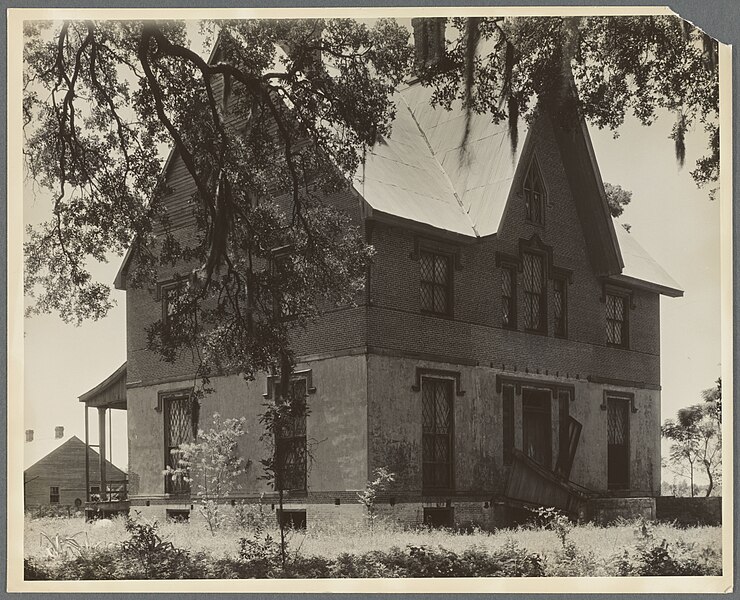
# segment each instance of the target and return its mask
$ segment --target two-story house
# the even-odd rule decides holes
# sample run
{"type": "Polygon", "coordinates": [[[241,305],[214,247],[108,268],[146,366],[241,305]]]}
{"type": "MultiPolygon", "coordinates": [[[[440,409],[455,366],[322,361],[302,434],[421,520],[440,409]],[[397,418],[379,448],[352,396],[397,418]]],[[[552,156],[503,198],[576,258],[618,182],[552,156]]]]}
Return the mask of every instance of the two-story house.
{"type": "MultiPolygon", "coordinates": [[[[612,221],[586,126],[564,131],[544,114],[532,126],[521,124],[515,153],[506,124],[494,125],[486,115],[474,115],[464,147],[465,113],[430,106],[430,90],[417,83],[398,89],[392,134],[375,145],[348,189],[329,198],[361,225],[376,252],[363,295],[356,306],[337,307],[297,334],[295,384],[307,397],[311,412],[289,440],[279,440],[291,453],[286,512],[293,522],[329,518],[362,518],[356,495],[379,466],[397,475],[382,502],[382,511],[403,521],[491,526],[502,521],[501,502],[516,496],[505,484],[518,460],[534,464],[560,481],[595,494],[651,497],[660,494],[660,296],[682,296],[679,287],[647,254],[627,231],[612,221]]],[[[162,270],[157,289],[136,289],[127,284],[131,254],[122,265],[115,285],[127,291],[127,364],[125,370],[131,508],[163,516],[192,510],[189,488],[162,475],[178,445],[192,438],[191,399],[194,366],[187,359],[168,364],[147,349],[145,327],[163,315],[172,273],[162,270]]],[[[226,417],[246,417],[249,429],[238,450],[251,463],[233,500],[274,502],[258,461],[266,454],[258,418],[275,383],[265,374],[248,383],[236,374],[211,379],[213,390],[200,407],[200,425],[206,427],[215,411],[226,417]]],[[[198,232],[187,203],[194,189],[181,159],[174,153],[166,163],[169,223],[184,243],[198,232]]]]}

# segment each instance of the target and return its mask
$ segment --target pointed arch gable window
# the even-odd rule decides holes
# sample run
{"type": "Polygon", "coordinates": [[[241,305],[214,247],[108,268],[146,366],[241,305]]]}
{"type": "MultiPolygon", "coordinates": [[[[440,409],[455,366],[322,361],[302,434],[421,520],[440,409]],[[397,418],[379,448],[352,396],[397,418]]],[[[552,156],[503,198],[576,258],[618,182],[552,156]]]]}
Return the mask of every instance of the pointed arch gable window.
{"type": "Polygon", "coordinates": [[[544,220],[544,211],[546,192],[537,160],[533,156],[525,179],[523,188],[525,207],[525,217],[527,221],[536,224],[543,224],[544,220]]]}

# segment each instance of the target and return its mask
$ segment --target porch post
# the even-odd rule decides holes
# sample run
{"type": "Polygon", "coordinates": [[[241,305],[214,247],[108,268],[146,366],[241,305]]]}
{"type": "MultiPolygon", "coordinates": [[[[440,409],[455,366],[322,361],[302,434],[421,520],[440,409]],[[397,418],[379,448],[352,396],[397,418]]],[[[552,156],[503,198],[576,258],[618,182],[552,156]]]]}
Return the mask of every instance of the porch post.
{"type": "Polygon", "coordinates": [[[86,502],[90,502],[90,493],[89,470],[89,418],[88,414],[89,408],[86,402],[84,406],[85,420],[85,487],[86,485],[85,494],[86,502]]]}
{"type": "Polygon", "coordinates": [[[108,501],[107,493],[106,476],[106,423],[105,419],[106,415],[106,407],[98,407],[99,427],[99,457],[100,481],[101,501],[108,501]]]}

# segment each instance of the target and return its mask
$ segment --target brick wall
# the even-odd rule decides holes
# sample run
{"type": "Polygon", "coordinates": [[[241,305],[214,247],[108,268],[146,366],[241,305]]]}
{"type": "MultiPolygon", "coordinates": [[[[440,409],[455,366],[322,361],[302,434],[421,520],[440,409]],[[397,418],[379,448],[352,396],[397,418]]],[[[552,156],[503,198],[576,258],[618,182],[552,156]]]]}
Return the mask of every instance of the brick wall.
{"type": "Polygon", "coordinates": [[[722,525],[722,497],[711,497],[707,498],[701,497],[675,497],[663,496],[656,498],[656,518],[661,521],[676,522],[683,526],[710,525],[722,525]]]}
{"type": "Polygon", "coordinates": [[[516,182],[499,232],[496,236],[473,242],[466,240],[439,242],[460,252],[460,268],[454,269],[454,312],[451,318],[423,315],[420,310],[419,263],[414,257],[415,246],[433,239],[396,226],[378,223],[374,228],[372,240],[378,252],[371,273],[368,345],[408,352],[421,352],[488,365],[540,372],[599,377],[639,382],[657,386],[660,382],[659,339],[659,295],[633,289],[629,321],[629,350],[607,346],[606,338],[606,314],[602,282],[594,272],[580,222],[551,130],[547,123],[540,123],[525,151],[522,160],[525,165],[536,155],[548,192],[543,226],[526,222],[520,182],[516,182]],[[553,280],[547,279],[547,335],[524,333],[522,315],[524,311],[522,273],[518,274],[518,330],[502,329],[501,268],[496,266],[496,252],[518,255],[520,240],[529,240],[535,235],[552,250],[553,266],[572,271],[572,283],[567,286],[568,306],[568,339],[554,338],[553,280]]]}

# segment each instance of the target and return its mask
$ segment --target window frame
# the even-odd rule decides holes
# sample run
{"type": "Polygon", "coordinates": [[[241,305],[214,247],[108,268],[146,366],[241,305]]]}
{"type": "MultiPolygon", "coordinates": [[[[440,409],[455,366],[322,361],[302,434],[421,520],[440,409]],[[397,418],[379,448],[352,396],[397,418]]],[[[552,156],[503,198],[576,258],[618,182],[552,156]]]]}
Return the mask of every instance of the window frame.
{"type": "Polygon", "coordinates": [[[515,264],[509,263],[502,263],[501,268],[502,277],[501,280],[501,323],[503,328],[517,330],[517,319],[518,313],[517,309],[518,295],[518,280],[517,276],[518,270],[515,264]],[[504,273],[508,273],[510,280],[511,287],[510,306],[510,311],[509,320],[505,323],[504,312],[504,286],[504,273]]]}
{"type": "Polygon", "coordinates": [[[419,302],[420,310],[422,314],[451,318],[454,314],[454,263],[455,257],[453,253],[428,246],[421,246],[418,251],[419,273],[419,302]],[[443,258],[446,264],[446,273],[447,281],[444,285],[433,280],[424,280],[422,264],[426,256],[431,256],[432,268],[433,277],[436,272],[435,266],[437,258],[443,258]],[[434,290],[441,287],[444,287],[444,294],[446,306],[444,311],[436,310],[434,306],[434,290]],[[425,308],[424,303],[423,288],[425,284],[432,286],[432,308],[425,308]]]}
{"type": "MultiPolygon", "coordinates": [[[[174,450],[179,450],[181,443],[191,443],[195,437],[193,430],[193,416],[192,412],[194,399],[192,388],[162,392],[158,393],[158,405],[162,414],[162,424],[164,459],[164,468],[173,467],[171,460],[174,450]],[[173,402],[187,400],[186,408],[188,439],[180,441],[176,446],[170,445],[171,425],[168,420],[173,402]]],[[[172,496],[189,495],[192,490],[189,482],[182,480],[175,482],[170,475],[164,475],[164,493],[172,496]]]]}
{"type": "Polygon", "coordinates": [[[547,258],[544,253],[528,248],[521,253],[521,268],[523,280],[522,284],[523,296],[525,307],[523,322],[524,330],[529,333],[534,333],[546,335],[548,330],[548,287],[547,258]],[[526,271],[526,256],[530,256],[539,260],[540,266],[540,282],[541,288],[539,294],[536,294],[527,290],[526,271]],[[538,327],[530,327],[527,322],[529,315],[527,309],[527,300],[529,295],[536,295],[539,300],[539,322],[538,327]]]}
{"type": "Polygon", "coordinates": [[[441,492],[455,489],[454,478],[454,458],[455,422],[454,415],[455,405],[454,401],[456,382],[455,378],[440,376],[426,376],[422,375],[420,383],[421,399],[421,421],[422,429],[421,452],[422,474],[422,492],[441,492]],[[436,406],[436,400],[432,398],[434,410],[433,426],[435,431],[431,432],[424,432],[424,407],[426,399],[425,388],[430,383],[435,386],[442,385],[446,391],[448,408],[447,433],[443,434],[437,433],[436,406]],[[425,460],[425,439],[431,436],[433,440],[444,435],[447,439],[447,458],[445,462],[425,460]],[[427,469],[426,465],[446,465],[446,472],[445,476],[447,481],[439,485],[434,482],[429,482],[425,476],[427,469]]]}
{"type": "Polygon", "coordinates": [[[49,504],[60,504],[60,486],[49,486],[49,504]]]}
{"type": "Polygon", "coordinates": [[[164,326],[172,320],[172,315],[169,310],[170,306],[170,294],[177,290],[184,290],[186,286],[186,281],[183,279],[174,279],[168,281],[157,283],[157,299],[161,304],[161,321],[164,326]]]}
{"type": "Polygon", "coordinates": [[[525,221],[531,225],[544,226],[545,222],[545,209],[548,204],[548,194],[537,157],[533,155],[530,160],[529,164],[522,183],[522,194],[524,202],[524,211],[525,221]],[[539,219],[535,219],[533,214],[534,198],[534,194],[539,194],[539,219]],[[536,184],[539,184],[539,189],[536,188],[536,184]]]}
{"type": "Polygon", "coordinates": [[[606,412],[607,425],[606,423],[607,469],[607,490],[612,493],[623,493],[631,490],[632,478],[631,458],[632,446],[632,430],[631,415],[636,412],[634,404],[634,394],[624,392],[608,390],[604,390],[602,409],[606,412]],[[609,435],[609,408],[612,403],[619,405],[624,417],[624,425],[625,429],[624,434],[625,441],[622,445],[626,454],[626,477],[624,482],[616,482],[610,481],[609,456],[609,435]]]}
{"type": "MultiPolygon", "coordinates": [[[[277,485],[282,487],[283,491],[300,492],[306,492],[308,488],[307,484],[308,476],[307,422],[307,415],[305,410],[301,416],[302,423],[298,429],[300,435],[295,435],[296,427],[294,426],[292,431],[293,435],[281,435],[281,431],[274,431],[274,458],[276,465],[275,476],[277,485]],[[291,450],[295,456],[297,447],[300,464],[292,466],[301,472],[297,475],[292,472],[290,480],[282,470],[280,466],[281,460],[290,455],[291,450]],[[286,481],[292,483],[299,478],[300,486],[284,485],[286,481]]],[[[307,377],[292,377],[290,381],[291,391],[293,395],[295,384],[302,384],[304,393],[304,403],[310,391],[310,383],[307,377]]],[[[278,398],[278,388],[274,389],[275,398],[278,398]]]]}
{"type": "Polygon", "coordinates": [[[568,281],[566,277],[558,276],[554,276],[552,280],[553,316],[553,336],[559,338],[568,338],[568,281]],[[560,319],[561,325],[559,328],[558,317],[556,310],[556,294],[561,293],[561,312],[560,319]],[[561,287],[560,291],[557,287],[561,287]]]}
{"type": "Polygon", "coordinates": [[[604,294],[605,314],[605,326],[606,343],[608,347],[628,349],[630,345],[630,338],[629,311],[631,307],[630,297],[629,293],[611,289],[607,289],[604,294]],[[619,299],[622,305],[622,317],[620,331],[620,342],[615,342],[610,340],[610,322],[619,322],[609,317],[609,305],[610,299],[619,299]]]}
{"type": "Polygon", "coordinates": [[[522,386],[521,400],[522,420],[522,446],[524,454],[551,472],[553,468],[553,450],[552,413],[553,393],[552,389],[529,386],[522,386]],[[541,444],[544,451],[543,462],[530,455],[526,446],[526,437],[525,432],[527,428],[528,420],[533,415],[542,415],[545,420],[545,425],[544,429],[547,435],[547,439],[541,444]],[[544,406],[540,407],[525,403],[525,395],[528,393],[534,393],[541,396],[544,406]]]}

